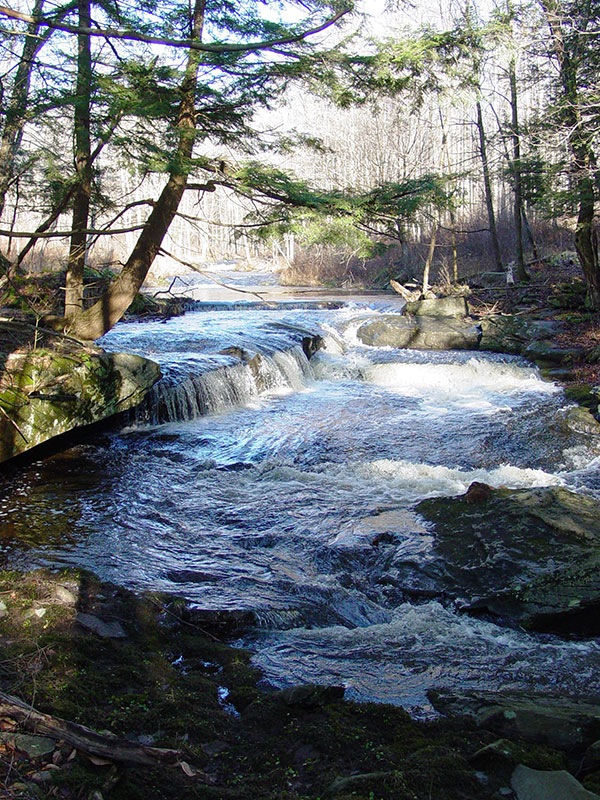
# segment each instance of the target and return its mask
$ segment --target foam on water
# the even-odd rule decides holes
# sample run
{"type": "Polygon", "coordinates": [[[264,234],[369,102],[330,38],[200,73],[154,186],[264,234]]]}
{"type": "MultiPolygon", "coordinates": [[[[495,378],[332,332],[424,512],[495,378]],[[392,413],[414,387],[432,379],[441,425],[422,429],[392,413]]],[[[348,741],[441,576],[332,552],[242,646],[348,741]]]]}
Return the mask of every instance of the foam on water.
{"type": "Polygon", "coordinates": [[[430,708],[427,691],[433,688],[450,688],[458,685],[466,689],[494,690],[527,689],[539,692],[559,690],[565,694],[590,695],[600,693],[600,676],[592,665],[600,655],[600,643],[565,642],[550,636],[535,636],[462,615],[432,600],[421,605],[405,604],[397,607],[390,623],[350,629],[338,626],[322,630],[296,629],[253,637],[245,642],[256,648],[254,663],[264,671],[269,682],[280,687],[306,682],[320,682],[347,686],[349,695],[361,700],[382,700],[418,710],[425,715],[430,708]]]}

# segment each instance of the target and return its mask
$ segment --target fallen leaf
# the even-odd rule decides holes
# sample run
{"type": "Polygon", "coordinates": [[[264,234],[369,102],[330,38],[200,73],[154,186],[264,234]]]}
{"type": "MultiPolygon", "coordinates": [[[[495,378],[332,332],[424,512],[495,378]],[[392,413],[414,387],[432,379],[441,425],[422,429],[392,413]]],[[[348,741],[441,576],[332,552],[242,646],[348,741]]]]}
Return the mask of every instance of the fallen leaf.
{"type": "Polygon", "coordinates": [[[191,778],[198,776],[198,771],[193,767],[185,761],[180,761],[179,765],[185,774],[187,776],[191,778]]]}
{"type": "Polygon", "coordinates": [[[77,755],[77,750],[74,748],[69,755],[67,759],[69,762],[75,759],[77,755]]]}

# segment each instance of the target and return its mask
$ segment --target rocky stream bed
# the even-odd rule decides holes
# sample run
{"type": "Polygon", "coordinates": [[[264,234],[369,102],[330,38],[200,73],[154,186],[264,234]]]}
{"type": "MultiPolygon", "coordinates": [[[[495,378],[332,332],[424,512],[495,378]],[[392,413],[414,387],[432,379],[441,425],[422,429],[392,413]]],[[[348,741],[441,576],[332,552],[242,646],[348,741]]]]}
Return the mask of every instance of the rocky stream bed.
{"type": "MultiPolygon", "coordinates": [[[[237,798],[406,800],[457,799],[573,800],[600,797],[600,699],[559,696],[541,686],[530,691],[435,691],[429,697],[439,717],[419,722],[398,706],[346,701],[343,687],[305,685],[278,690],[268,686],[247,651],[227,645],[233,626],[244,628],[244,618],[199,612],[172,594],[130,592],[79,569],[0,572],[0,763],[3,770],[0,797],[85,800],[152,798],[237,798]]],[[[393,562],[393,585],[407,597],[439,596],[463,613],[491,619],[510,628],[547,632],[577,642],[598,636],[600,596],[600,503],[559,486],[527,489],[495,489],[475,481],[464,495],[423,500],[416,508],[437,555],[423,568],[406,559],[393,562]]],[[[410,314],[363,322],[357,333],[365,344],[422,349],[466,348],[523,354],[557,377],[572,373],[585,354],[580,345],[565,341],[562,321],[501,314],[481,321],[468,318],[454,308],[451,314],[412,308],[410,314]]],[[[116,409],[120,397],[139,398],[121,376],[110,381],[115,396],[101,398],[99,412],[71,380],[85,362],[110,370],[115,358],[89,352],[83,360],[71,350],[52,372],[49,379],[38,372],[46,352],[35,355],[37,372],[7,390],[44,409],[44,429],[49,407],[62,410],[77,397],[83,402],[86,424],[116,409]]],[[[590,386],[570,389],[585,405],[570,412],[569,424],[586,436],[599,436],[596,393],[590,386]]],[[[393,526],[384,525],[371,543],[379,554],[395,546],[393,526]]],[[[3,422],[13,442],[27,418],[3,422]]],[[[159,373],[142,369],[143,393],[159,373]]],[[[2,536],[10,542],[11,531],[4,526],[2,536]]],[[[31,418],[27,434],[38,424],[31,418]]]]}

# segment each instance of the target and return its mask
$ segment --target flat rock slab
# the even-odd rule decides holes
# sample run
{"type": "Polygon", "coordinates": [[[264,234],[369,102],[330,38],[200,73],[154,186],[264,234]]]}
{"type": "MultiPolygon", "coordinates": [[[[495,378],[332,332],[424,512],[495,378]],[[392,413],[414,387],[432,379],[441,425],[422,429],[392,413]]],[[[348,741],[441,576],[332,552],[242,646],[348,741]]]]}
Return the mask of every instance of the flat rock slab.
{"type": "Polygon", "coordinates": [[[29,758],[34,758],[48,755],[54,751],[56,747],[56,741],[48,737],[18,733],[13,733],[6,731],[0,731],[0,742],[13,746],[27,754],[29,758]]]}
{"type": "Polygon", "coordinates": [[[488,612],[531,629],[560,632],[566,631],[595,635],[600,629],[600,502],[559,487],[533,489],[490,489],[487,497],[481,503],[470,503],[468,496],[424,500],[415,510],[430,523],[429,530],[433,535],[432,558],[412,580],[429,589],[436,589],[462,601],[464,609],[475,613],[488,612]]]}
{"type": "Polygon", "coordinates": [[[79,612],[76,617],[76,621],[83,627],[102,638],[125,638],[126,634],[120,623],[116,621],[107,622],[93,615],[87,613],[79,612]]]}
{"type": "Polygon", "coordinates": [[[569,773],[565,771],[545,771],[535,770],[519,764],[512,774],[511,785],[519,800],[600,800],[600,796],[587,790],[569,773]]]}
{"type": "Polygon", "coordinates": [[[493,731],[510,739],[521,739],[567,751],[581,749],[595,741],[600,733],[600,704],[590,700],[581,700],[559,697],[529,695],[522,693],[507,693],[445,690],[432,690],[428,695],[435,709],[450,717],[470,718],[478,727],[493,731]]]}

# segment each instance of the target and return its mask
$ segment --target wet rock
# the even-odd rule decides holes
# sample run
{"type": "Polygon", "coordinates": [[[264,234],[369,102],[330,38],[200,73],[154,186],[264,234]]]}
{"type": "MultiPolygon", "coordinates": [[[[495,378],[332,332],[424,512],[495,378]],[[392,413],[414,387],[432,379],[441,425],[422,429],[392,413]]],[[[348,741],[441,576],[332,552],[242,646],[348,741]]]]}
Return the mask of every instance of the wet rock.
{"type": "Polygon", "coordinates": [[[471,320],[450,317],[442,318],[424,316],[416,317],[393,315],[384,315],[377,319],[368,321],[359,326],[357,337],[365,344],[378,347],[385,346],[423,350],[465,350],[478,349],[479,329],[471,320]]]}
{"type": "Polygon", "coordinates": [[[485,502],[492,497],[493,491],[490,486],[482,482],[474,481],[469,486],[464,496],[465,501],[470,504],[485,502]]]}
{"type": "Polygon", "coordinates": [[[600,436],[600,424],[589,409],[580,407],[569,408],[566,417],[566,423],[569,429],[575,432],[588,436],[600,436]]]}
{"type": "Polygon", "coordinates": [[[432,559],[414,578],[415,585],[427,588],[437,587],[439,592],[455,598],[463,598],[465,610],[475,613],[488,612],[532,629],[561,632],[575,632],[592,635],[600,631],[600,503],[559,487],[514,490],[497,489],[482,503],[467,503],[467,497],[430,499],[420,503],[415,510],[433,525],[432,559]]]}
{"type": "Polygon", "coordinates": [[[600,796],[587,790],[569,773],[565,771],[541,771],[532,769],[518,764],[512,776],[511,785],[517,796],[518,800],[600,800],[600,796]]]}
{"type": "Polygon", "coordinates": [[[125,638],[126,634],[120,623],[116,621],[107,622],[94,615],[86,613],[79,612],[76,617],[76,621],[83,627],[102,638],[125,638]]]}
{"type": "Polygon", "coordinates": [[[467,301],[465,297],[448,296],[448,297],[425,299],[407,302],[404,308],[404,313],[410,315],[416,316],[447,317],[460,318],[468,316],[469,312],[467,301]]]}
{"type": "Polygon", "coordinates": [[[302,348],[306,358],[310,360],[313,355],[320,349],[324,347],[325,342],[322,336],[316,335],[302,337],[302,348]]]}
{"type": "Polygon", "coordinates": [[[519,693],[506,693],[442,690],[432,690],[428,695],[434,707],[443,714],[453,717],[468,718],[479,727],[512,739],[520,739],[548,746],[568,752],[581,749],[600,736],[600,703],[584,700],[519,693]]]}
{"type": "Polygon", "coordinates": [[[312,709],[317,708],[344,697],[345,689],[343,686],[327,686],[315,684],[304,684],[287,688],[276,693],[275,698],[287,706],[292,707],[306,709],[312,709]]]}

